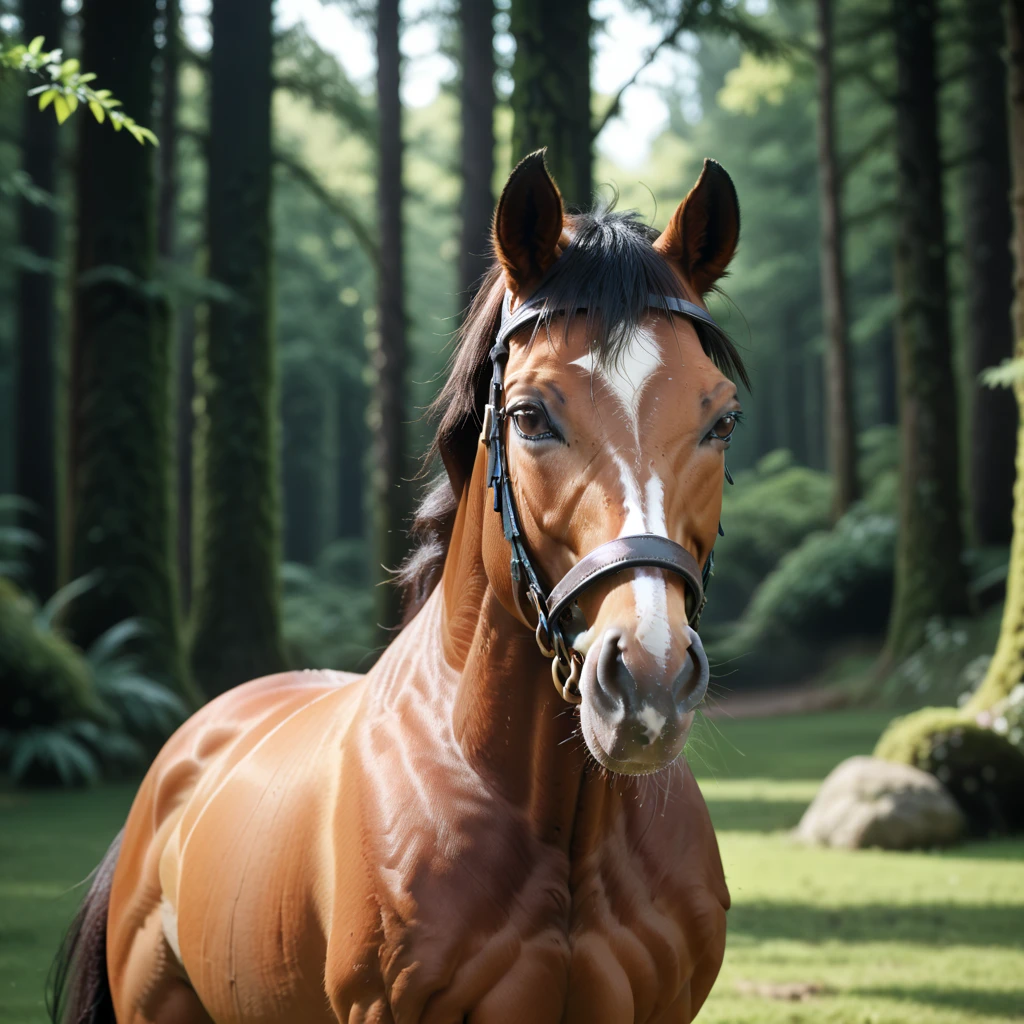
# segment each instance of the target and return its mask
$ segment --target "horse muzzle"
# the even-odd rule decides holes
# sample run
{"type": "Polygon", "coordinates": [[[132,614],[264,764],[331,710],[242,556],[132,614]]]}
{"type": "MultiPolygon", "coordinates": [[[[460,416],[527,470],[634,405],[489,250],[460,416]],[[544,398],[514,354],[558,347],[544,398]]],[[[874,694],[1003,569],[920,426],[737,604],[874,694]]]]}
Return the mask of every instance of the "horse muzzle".
{"type": "Polygon", "coordinates": [[[668,679],[640,669],[643,662],[634,656],[628,637],[620,628],[608,627],[593,643],[584,661],[580,682],[581,703],[580,712],[584,738],[595,759],[606,768],[617,773],[636,775],[653,773],[665,768],[678,758],[686,743],[696,708],[706,695],[709,679],[708,661],[697,633],[688,625],[683,627],[686,643],[680,666],[668,679]]]}

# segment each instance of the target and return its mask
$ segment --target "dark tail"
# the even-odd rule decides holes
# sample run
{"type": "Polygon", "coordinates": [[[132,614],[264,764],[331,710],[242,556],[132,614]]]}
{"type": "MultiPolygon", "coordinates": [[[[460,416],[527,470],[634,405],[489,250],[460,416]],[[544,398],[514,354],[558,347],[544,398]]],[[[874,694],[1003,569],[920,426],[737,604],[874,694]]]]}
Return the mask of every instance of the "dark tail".
{"type": "Polygon", "coordinates": [[[123,835],[123,830],[113,841],[104,857],[93,873],[91,885],[66,935],[52,967],[47,988],[47,1008],[52,1024],[116,1024],[107,969],[106,946],[106,930],[110,895],[114,871],[118,858],[123,835]]]}

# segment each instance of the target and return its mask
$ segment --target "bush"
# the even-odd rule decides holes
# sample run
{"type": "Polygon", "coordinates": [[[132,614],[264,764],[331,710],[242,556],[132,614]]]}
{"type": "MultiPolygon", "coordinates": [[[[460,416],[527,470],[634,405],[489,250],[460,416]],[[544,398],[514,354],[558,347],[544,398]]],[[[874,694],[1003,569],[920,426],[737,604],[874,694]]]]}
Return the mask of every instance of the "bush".
{"type": "Polygon", "coordinates": [[[709,587],[709,601],[706,617],[708,625],[734,620],[742,614],[759,583],[776,567],[782,557],[800,544],[809,533],[828,527],[831,483],[826,474],[794,464],[790,451],[780,450],[764,456],[754,469],[736,473],[736,488],[727,488],[723,498],[722,521],[724,533],[715,546],[716,567],[713,581],[709,587]]]}
{"type": "Polygon", "coordinates": [[[0,729],[17,731],[35,726],[48,726],[71,719],[102,720],[102,704],[93,684],[87,661],[76,648],[38,620],[35,605],[9,580],[0,578],[0,691],[5,696],[0,711],[0,729]]]}
{"type": "Polygon", "coordinates": [[[896,524],[892,517],[876,514],[862,504],[843,517],[832,531],[815,532],[782,559],[777,568],[758,587],[743,618],[729,635],[710,646],[709,654],[716,663],[729,663],[745,674],[755,674],[762,682],[787,677],[813,669],[829,645],[844,639],[876,634],[886,626],[891,600],[896,524]]]}
{"type": "MultiPolygon", "coordinates": [[[[929,707],[894,721],[878,741],[874,755],[890,761],[913,765],[936,776],[946,787],[964,811],[971,829],[975,834],[984,835],[1014,831],[1024,828],[1024,751],[1007,737],[957,709],[929,707]]],[[[1023,687],[1019,702],[1024,705],[1023,687]]]]}
{"type": "Polygon", "coordinates": [[[367,547],[361,540],[342,540],[329,545],[321,554],[314,568],[287,562],[283,568],[283,627],[289,662],[295,668],[327,668],[352,671],[366,671],[375,644],[374,605],[367,547]]]}
{"type": "Polygon", "coordinates": [[[145,763],[147,753],[165,739],[187,712],[179,699],[169,690],[143,675],[128,647],[145,629],[132,619],[110,628],[83,654],[53,627],[54,616],[63,606],[90,590],[92,583],[86,578],[67,585],[41,610],[10,581],[0,578],[0,690],[6,697],[0,708],[0,767],[19,785],[76,785],[95,782],[102,774],[137,769],[145,763]]]}

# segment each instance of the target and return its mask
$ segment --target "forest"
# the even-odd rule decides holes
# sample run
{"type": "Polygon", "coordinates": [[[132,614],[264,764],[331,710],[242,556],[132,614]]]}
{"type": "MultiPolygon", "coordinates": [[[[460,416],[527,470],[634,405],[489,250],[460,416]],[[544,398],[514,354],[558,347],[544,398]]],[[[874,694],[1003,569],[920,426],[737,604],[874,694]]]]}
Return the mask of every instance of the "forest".
{"type": "Polygon", "coordinates": [[[707,306],[741,353],[751,380],[728,459],[720,529],[700,634],[712,668],[709,695],[687,751],[712,814],[734,898],[725,968],[702,1021],[989,1024],[1020,1018],[1024,846],[1024,300],[1024,0],[277,0],[0,0],[0,876],[0,1018],[40,1021],[44,973],[70,911],[68,896],[121,826],[139,778],[169,735],[200,706],[246,681],[292,668],[367,672],[404,622],[397,575],[415,543],[408,535],[418,503],[444,469],[430,454],[436,424],[428,410],[448,372],[460,323],[491,260],[494,204],[517,161],[540,149],[569,211],[613,204],[661,230],[711,157],[733,176],[743,215],[738,253],[707,306]],[[791,833],[838,759],[868,753],[894,767],[914,766],[939,782],[960,816],[959,847],[940,853],[843,852],[795,847],[791,833]]]}
{"type": "MultiPolygon", "coordinates": [[[[423,414],[443,377],[460,317],[487,264],[495,192],[519,156],[541,147],[570,208],[613,202],[659,224],[711,154],[733,174],[744,212],[740,253],[711,307],[745,356],[753,385],[731,462],[705,634],[721,693],[811,680],[831,699],[911,709],[923,703],[988,709],[1017,692],[1019,651],[994,661],[1010,560],[1016,427],[1007,78],[1003,13],[999,2],[631,0],[615,7],[575,0],[552,11],[532,0],[436,2],[405,16],[395,0],[342,6],[376,66],[360,79],[300,19],[284,24],[272,1],[217,0],[209,11],[158,0],[127,16],[118,0],[7,4],[0,142],[0,227],[7,256],[0,271],[0,662],[3,762],[13,779],[79,781],[135,766],[188,709],[237,683],[290,666],[366,670],[402,619],[398,589],[388,582],[409,551],[408,524],[419,495],[437,467],[423,463],[433,427],[423,414]],[[402,39],[427,25],[445,68],[428,103],[404,100],[402,39]],[[654,40],[609,94],[591,85],[592,69],[614,54],[613,19],[630,18],[654,40]],[[647,95],[664,106],[665,119],[628,150],[630,95],[660,66],[647,95]]],[[[1021,750],[1018,698],[1003,737],[1021,750]]]]}

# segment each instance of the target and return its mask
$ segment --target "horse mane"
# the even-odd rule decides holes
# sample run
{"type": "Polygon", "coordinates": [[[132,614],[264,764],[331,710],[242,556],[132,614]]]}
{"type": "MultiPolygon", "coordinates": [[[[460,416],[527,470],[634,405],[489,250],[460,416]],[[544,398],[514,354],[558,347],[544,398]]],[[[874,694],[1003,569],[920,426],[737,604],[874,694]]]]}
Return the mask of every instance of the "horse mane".
{"type": "MultiPolygon", "coordinates": [[[[614,364],[648,312],[648,296],[654,294],[688,298],[676,274],[651,245],[660,233],[642,222],[636,212],[617,212],[613,203],[571,218],[572,242],[550,268],[532,297],[544,304],[535,332],[550,335],[553,322],[560,316],[564,339],[572,317],[564,316],[566,310],[584,311],[598,360],[614,364]]],[[[446,470],[432,482],[418,508],[410,532],[416,545],[394,579],[403,591],[403,625],[409,622],[423,605],[441,578],[462,490],[473,470],[490,378],[490,350],[499,328],[505,289],[501,268],[496,260],[486,274],[455,339],[454,354],[447,379],[426,415],[439,425],[426,459],[429,465],[439,456],[446,470]]],[[[704,351],[723,372],[749,386],[743,361],[731,340],[723,333],[701,323],[693,322],[704,351]]]]}

